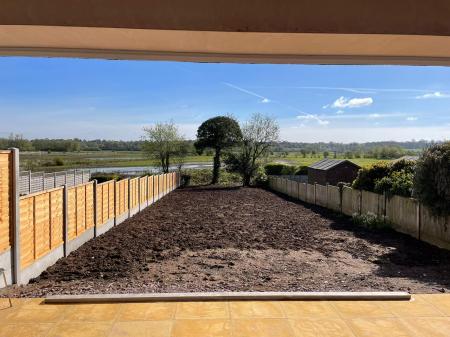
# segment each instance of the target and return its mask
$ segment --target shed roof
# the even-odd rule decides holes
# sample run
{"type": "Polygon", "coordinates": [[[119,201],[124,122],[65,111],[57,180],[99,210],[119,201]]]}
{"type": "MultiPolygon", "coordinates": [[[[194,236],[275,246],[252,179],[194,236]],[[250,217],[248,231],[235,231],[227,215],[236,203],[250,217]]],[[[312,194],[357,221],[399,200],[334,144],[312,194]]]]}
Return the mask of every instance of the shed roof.
{"type": "Polygon", "coordinates": [[[310,165],[309,168],[317,169],[318,170],[328,170],[339,165],[343,163],[349,163],[353,165],[354,166],[359,167],[358,165],[348,160],[344,159],[330,159],[324,158],[326,159],[321,160],[310,165]]]}

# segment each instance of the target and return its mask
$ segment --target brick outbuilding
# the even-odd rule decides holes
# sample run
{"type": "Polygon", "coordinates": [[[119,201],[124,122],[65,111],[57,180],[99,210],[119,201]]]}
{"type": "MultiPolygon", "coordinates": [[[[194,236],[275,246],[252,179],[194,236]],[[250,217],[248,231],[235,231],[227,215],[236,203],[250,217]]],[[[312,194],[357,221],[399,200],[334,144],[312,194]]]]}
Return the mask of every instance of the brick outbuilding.
{"type": "Polygon", "coordinates": [[[323,159],[313,164],[308,167],[308,182],[311,184],[316,183],[322,185],[326,185],[327,183],[331,185],[336,185],[340,182],[344,182],[351,183],[356,178],[358,170],[360,169],[360,166],[348,160],[340,159],[323,159]]]}

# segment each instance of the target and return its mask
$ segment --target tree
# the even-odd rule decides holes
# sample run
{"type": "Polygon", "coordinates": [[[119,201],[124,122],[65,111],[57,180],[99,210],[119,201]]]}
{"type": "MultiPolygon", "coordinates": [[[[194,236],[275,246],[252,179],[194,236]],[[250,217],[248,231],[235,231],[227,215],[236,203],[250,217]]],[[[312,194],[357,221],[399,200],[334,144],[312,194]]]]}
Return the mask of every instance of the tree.
{"type": "Polygon", "coordinates": [[[232,117],[218,116],[207,120],[201,124],[197,131],[197,140],[194,145],[200,155],[205,149],[209,148],[215,150],[213,169],[212,184],[216,184],[219,179],[221,161],[221,157],[223,150],[231,147],[237,144],[241,140],[242,134],[238,123],[232,117]]]}
{"type": "Polygon", "coordinates": [[[242,125],[242,139],[238,153],[231,153],[227,155],[226,163],[229,170],[241,174],[243,186],[249,186],[252,179],[256,173],[259,167],[261,159],[269,154],[271,145],[278,140],[279,134],[279,127],[277,122],[271,118],[255,112],[250,120],[242,125]]]}
{"type": "Polygon", "coordinates": [[[444,143],[433,145],[424,151],[417,162],[414,179],[414,195],[425,205],[429,207],[434,214],[439,215],[450,215],[450,140],[444,143]]]}
{"type": "Polygon", "coordinates": [[[157,159],[163,172],[168,174],[172,160],[175,159],[175,161],[182,162],[183,157],[187,154],[186,147],[187,145],[183,137],[180,133],[176,125],[172,121],[165,123],[158,123],[151,127],[144,128],[145,135],[144,137],[145,141],[143,147],[144,152],[151,158],[157,159]]]}

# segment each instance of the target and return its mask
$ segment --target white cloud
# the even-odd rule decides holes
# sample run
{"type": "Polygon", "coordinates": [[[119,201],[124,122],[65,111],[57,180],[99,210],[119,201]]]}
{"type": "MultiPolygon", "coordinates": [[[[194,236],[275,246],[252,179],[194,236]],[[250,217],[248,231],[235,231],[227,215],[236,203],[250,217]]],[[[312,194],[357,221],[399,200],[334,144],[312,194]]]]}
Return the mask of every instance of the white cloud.
{"type": "Polygon", "coordinates": [[[419,118],[412,116],[410,116],[405,119],[408,121],[417,121],[418,119],[419,118]]]}
{"type": "Polygon", "coordinates": [[[437,126],[407,127],[388,127],[379,125],[370,127],[361,127],[325,128],[318,126],[313,127],[311,126],[304,127],[300,133],[295,129],[288,127],[281,127],[280,134],[282,140],[289,141],[320,142],[318,141],[328,142],[332,141],[337,142],[343,142],[347,143],[356,142],[387,141],[407,141],[413,138],[431,140],[443,140],[449,138],[450,130],[450,125],[441,127],[437,126]]]}
{"type": "Polygon", "coordinates": [[[370,114],[369,113],[368,118],[379,118],[383,117],[383,115],[376,113],[372,113],[374,114],[370,114]]]}
{"type": "Polygon", "coordinates": [[[306,121],[308,121],[312,120],[317,121],[318,124],[323,126],[326,125],[330,124],[330,122],[321,118],[316,115],[308,114],[303,114],[305,115],[300,115],[296,116],[296,119],[306,121]]]}
{"type": "Polygon", "coordinates": [[[373,100],[371,97],[361,98],[353,98],[349,99],[344,97],[345,96],[340,96],[330,107],[342,109],[345,108],[357,108],[367,106],[371,106],[369,105],[373,104],[373,100]]]}
{"type": "Polygon", "coordinates": [[[450,98],[450,94],[448,94],[437,91],[438,92],[428,93],[414,97],[417,99],[425,99],[442,98],[450,98]]]}
{"type": "Polygon", "coordinates": [[[259,102],[262,103],[270,103],[271,102],[270,99],[266,98],[264,98],[259,102]]]}
{"type": "Polygon", "coordinates": [[[340,110],[336,111],[336,114],[344,114],[344,111],[343,110],[340,110]]]}

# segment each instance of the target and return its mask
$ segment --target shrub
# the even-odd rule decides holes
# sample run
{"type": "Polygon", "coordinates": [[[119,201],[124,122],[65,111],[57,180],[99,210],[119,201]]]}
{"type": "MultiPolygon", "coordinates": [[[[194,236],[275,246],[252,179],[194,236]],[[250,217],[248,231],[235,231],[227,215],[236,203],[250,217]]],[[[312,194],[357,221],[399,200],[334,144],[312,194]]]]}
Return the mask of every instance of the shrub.
{"type": "Polygon", "coordinates": [[[389,172],[389,165],[384,162],[379,162],[381,163],[376,163],[368,167],[364,167],[359,170],[356,178],[353,182],[352,187],[356,189],[364,190],[369,191],[374,191],[375,184],[376,180],[382,179],[384,177],[388,176],[389,172]]]}
{"type": "Polygon", "coordinates": [[[450,215],[450,141],[444,143],[434,145],[424,151],[417,162],[414,180],[414,195],[436,215],[450,215]]]}
{"type": "Polygon", "coordinates": [[[353,223],[357,225],[372,229],[381,229],[390,228],[389,223],[386,222],[373,213],[369,212],[370,213],[360,215],[356,213],[352,216],[353,223]]]}
{"type": "Polygon", "coordinates": [[[102,173],[98,172],[100,173],[95,173],[91,175],[91,180],[97,180],[98,183],[102,183],[111,180],[115,180],[117,181],[125,178],[125,176],[121,174],[117,173],[102,173]]]}
{"type": "Polygon", "coordinates": [[[55,158],[54,161],[54,165],[57,166],[64,166],[64,162],[63,159],[58,157],[59,158],[55,158]]]}
{"type": "Polygon", "coordinates": [[[385,192],[390,196],[394,195],[398,195],[406,197],[411,197],[413,188],[413,184],[414,174],[405,170],[391,172],[389,176],[376,181],[374,191],[381,194],[385,192]]]}
{"type": "Polygon", "coordinates": [[[274,163],[270,164],[266,164],[264,168],[267,175],[294,175],[296,171],[296,167],[291,165],[274,163]]]}
{"type": "Polygon", "coordinates": [[[306,166],[299,166],[296,171],[295,174],[296,175],[307,175],[308,173],[308,167],[306,166]]]}
{"type": "MultiPolygon", "coordinates": [[[[206,185],[210,184],[212,178],[213,172],[209,169],[190,169],[182,171],[184,176],[189,176],[189,180],[185,182],[191,186],[202,185],[206,185]]],[[[227,172],[226,170],[222,169],[221,170],[218,183],[220,185],[237,185],[241,183],[241,178],[239,174],[227,172]]]]}
{"type": "Polygon", "coordinates": [[[407,197],[411,197],[413,188],[414,169],[415,163],[411,161],[402,160],[391,163],[378,163],[368,167],[360,169],[357,177],[353,183],[353,188],[379,193],[386,193],[389,195],[399,195],[407,197]]]}

